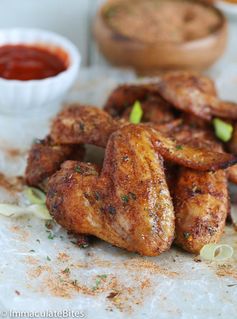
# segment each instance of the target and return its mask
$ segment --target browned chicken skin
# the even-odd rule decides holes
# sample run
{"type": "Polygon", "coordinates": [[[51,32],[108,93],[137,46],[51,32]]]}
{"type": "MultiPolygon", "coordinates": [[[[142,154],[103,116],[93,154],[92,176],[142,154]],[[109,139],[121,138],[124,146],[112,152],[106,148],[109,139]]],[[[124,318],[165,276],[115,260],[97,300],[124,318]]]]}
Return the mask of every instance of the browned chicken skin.
{"type": "MultiPolygon", "coordinates": [[[[226,172],[222,170],[215,172],[202,172],[189,169],[184,167],[179,169],[175,182],[172,187],[172,192],[176,219],[175,228],[176,237],[174,242],[187,251],[193,253],[198,253],[205,244],[218,242],[222,236],[229,207],[229,198],[226,172]]],[[[208,149],[222,151],[221,145],[215,139],[211,132],[203,130],[186,127],[174,133],[178,141],[189,141],[192,145],[196,145],[208,149]]]]}
{"type": "Polygon", "coordinates": [[[26,181],[28,185],[37,187],[41,188],[45,188],[47,178],[57,171],[62,163],[67,159],[83,159],[84,153],[84,149],[82,146],[74,145],[56,145],[49,136],[43,140],[38,140],[32,145],[27,161],[27,165],[25,173],[26,181]]]}
{"type": "Polygon", "coordinates": [[[94,235],[116,246],[148,256],[155,256],[168,249],[172,243],[174,232],[174,218],[173,207],[164,174],[162,159],[157,153],[150,137],[150,130],[144,127],[129,125],[118,130],[112,134],[108,142],[103,168],[100,176],[92,165],[78,162],[66,162],[61,169],[50,179],[47,197],[47,205],[55,220],[64,227],[75,232],[94,235]]]}
{"type": "Polygon", "coordinates": [[[112,119],[110,115],[103,111],[95,107],[89,106],[72,105],[61,112],[55,119],[52,125],[50,136],[57,144],[83,144],[81,143],[92,144],[98,146],[105,147],[107,143],[109,136],[115,131],[122,125],[119,121],[112,119]]]}
{"type": "Polygon", "coordinates": [[[222,236],[229,207],[229,198],[228,193],[227,180],[225,171],[209,172],[199,172],[185,168],[181,168],[175,186],[175,191],[174,202],[176,221],[176,244],[180,246],[187,251],[193,253],[199,253],[201,248],[206,244],[218,242],[222,236]]]}
{"type": "Polygon", "coordinates": [[[195,115],[206,120],[210,120],[214,116],[230,119],[237,119],[237,105],[234,103],[221,101],[217,98],[214,84],[209,78],[187,72],[171,72],[162,77],[160,82],[158,85],[158,90],[162,97],[174,106],[182,111],[195,115]]]}
{"type": "MultiPolygon", "coordinates": [[[[71,107],[60,113],[53,123],[51,131],[51,136],[54,141],[59,144],[65,144],[70,143],[78,144],[85,143],[105,147],[112,132],[116,131],[119,127],[128,125],[128,123],[121,121],[117,121],[111,118],[108,114],[96,108],[79,106],[77,107],[71,107]],[[83,125],[83,130],[79,129],[83,125]]],[[[150,128],[152,139],[158,153],[162,155],[165,159],[184,166],[199,170],[215,170],[228,167],[237,162],[237,158],[230,154],[217,152],[209,150],[205,150],[185,144],[181,145],[172,138],[158,130],[160,126],[154,126],[149,124],[146,126],[150,128]]]]}

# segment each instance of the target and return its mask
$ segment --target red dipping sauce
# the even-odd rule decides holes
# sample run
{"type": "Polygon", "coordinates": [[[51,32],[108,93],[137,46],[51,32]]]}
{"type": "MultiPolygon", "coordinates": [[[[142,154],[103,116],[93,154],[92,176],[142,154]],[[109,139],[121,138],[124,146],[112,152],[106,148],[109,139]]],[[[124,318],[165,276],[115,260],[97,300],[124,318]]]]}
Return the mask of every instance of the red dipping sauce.
{"type": "Polygon", "coordinates": [[[14,80],[20,80],[24,81],[31,80],[38,80],[47,78],[55,76],[60,73],[67,69],[67,57],[66,53],[59,49],[55,53],[50,51],[45,48],[35,45],[36,46],[20,45],[5,45],[0,47],[0,77],[5,79],[14,80]]]}

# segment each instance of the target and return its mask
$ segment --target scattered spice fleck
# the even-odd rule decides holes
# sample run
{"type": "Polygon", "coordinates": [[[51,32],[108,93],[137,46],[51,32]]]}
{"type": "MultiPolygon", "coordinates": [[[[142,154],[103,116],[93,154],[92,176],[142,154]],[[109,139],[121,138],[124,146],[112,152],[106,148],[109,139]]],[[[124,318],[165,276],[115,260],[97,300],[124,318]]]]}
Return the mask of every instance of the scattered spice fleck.
{"type": "Polygon", "coordinates": [[[109,205],[108,208],[108,212],[113,215],[116,214],[116,208],[111,205],[109,205]]]}
{"type": "Polygon", "coordinates": [[[134,200],[138,199],[137,198],[135,193],[129,192],[130,199],[131,198],[134,200]]]}
{"type": "Polygon", "coordinates": [[[112,292],[105,298],[112,299],[118,295],[118,292],[112,292]]]}
{"type": "Polygon", "coordinates": [[[19,297],[20,293],[18,290],[15,290],[15,292],[19,297]]]}
{"type": "Polygon", "coordinates": [[[79,125],[81,131],[84,131],[85,126],[84,123],[80,122],[79,125]]]}

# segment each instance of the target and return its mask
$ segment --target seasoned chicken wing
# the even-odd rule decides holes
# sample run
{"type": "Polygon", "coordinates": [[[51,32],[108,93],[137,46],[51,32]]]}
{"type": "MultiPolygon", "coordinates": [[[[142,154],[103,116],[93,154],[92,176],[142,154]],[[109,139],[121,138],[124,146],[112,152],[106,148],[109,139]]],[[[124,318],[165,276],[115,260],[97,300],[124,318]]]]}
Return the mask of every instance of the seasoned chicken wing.
{"type": "Polygon", "coordinates": [[[210,120],[214,116],[231,119],[237,119],[237,105],[234,103],[221,101],[217,98],[214,84],[209,78],[188,72],[173,72],[167,74],[162,77],[160,82],[157,87],[161,96],[175,107],[185,112],[190,113],[206,120],[210,120]]]}
{"type": "Polygon", "coordinates": [[[174,113],[169,103],[164,100],[159,94],[156,86],[152,84],[143,85],[121,85],[116,88],[111,94],[108,99],[105,105],[104,110],[109,113],[112,117],[116,117],[123,118],[128,120],[132,109],[133,102],[139,101],[143,110],[142,122],[146,122],[163,123],[173,120],[175,118],[174,113]]]}
{"type": "Polygon", "coordinates": [[[77,162],[66,162],[62,167],[49,181],[49,190],[47,196],[47,207],[56,221],[67,229],[78,233],[91,234],[119,247],[148,256],[156,256],[169,248],[172,242],[174,233],[174,215],[172,203],[165,178],[162,159],[156,152],[150,136],[150,130],[144,127],[133,125],[128,125],[118,130],[111,135],[106,148],[106,153],[103,168],[100,174],[93,165],[77,162]]]}
{"type": "MultiPolygon", "coordinates": [[[[107,142],[111,134],[116,131],[119,127],[128,125],[128,123],[124,121],[118,121],[112,118],[106,113],[96,108],[79,106],[69,108],[60,113],[53,123],[51,131],[51,136],[55,143],[62,144],[78,143],[93,144],[99,146],[106,147],[107,142]]],[[[168,160],[180,165],[199,170],[215,170],[225,168],[234,164],[237,162],[237,158],[230,154],[212,151],[191,146],[187,143],[182,145],[174,139],[158,130],[160,126],[154,126],[150,124],[147,124],[151,132],[152,139],[158,153],[168,160]]],[[[140,124],[145,126],[145,124],[140,124]]]]}
{"type": "MultiPolygon", "coordinates": [[[[229,207],[229,198],[226,172],[220,170],[216,172],[201,172],[186,168],[180,168],[175,182],[171,185],[176,219],[175,231],[176,235],[175,243],[187,251],[193,253],[199,253],[201,249],[205,244],[218,242],[222,236],[229,207]]],[[[213,149],[218,151],[222,151],[221,146],[215,141],[215,137],[208,131],[200,130],[187,127],[184,130],[176,133],[177,140],[184,141],[189,141],[193,145],[197,145],[207,149],[213,149]]]]}
{"type": "Polygon", "coordinates": [[[52,125],[51,131],[50,135],[54,142],[60,144],[92,144],[98,146],[105,147],[109,138],[111,134],[115,131],[122,125],[121,121],[114,120],[110,115],[103,111],[95,107],[89,106],[82,106],[77,104],[69,107],[62,111],[55,119],[52,125]]]}
{"type": "Polygon", "coordinates": [[[84,147],[77,145],[57,145],[53,143],[50,137],[47,137],[43,140],[37,140],[32,146],[29,152],[25,174],[26,182],[28,185],[37,187],[45,189],[47,182],[47,178],[57,171],[62,163],[67,159],[75,159],[82,160],[84,155],[84,147]]]}
{"type": "Polygon", "coordinates": [[[180,246],[187,251],[193,253],[199,253],[201,249],[205,244],[218,242],[222,236],[229,207],[229,199],[226,174],[226,171],[208,172],[199,172],[185,168],[181,168],[175,186],[174,204],[176,220],[176,244],[180,246]]]}

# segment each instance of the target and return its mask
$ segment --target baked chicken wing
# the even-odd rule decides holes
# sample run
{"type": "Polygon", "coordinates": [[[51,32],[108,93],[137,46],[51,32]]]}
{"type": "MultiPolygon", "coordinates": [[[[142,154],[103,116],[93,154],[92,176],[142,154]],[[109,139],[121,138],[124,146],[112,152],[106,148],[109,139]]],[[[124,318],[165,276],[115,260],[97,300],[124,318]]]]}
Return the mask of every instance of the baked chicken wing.
{"type": "Polygon", "coordinates": [[[172,242],[174,234],[174,212],[164,173],[162,158],[158,155],[151,138],[149,128],[133,125],[128,125],[118,130],[111,135],[108,142],[102,171],[99,173],[93,165],[79,162],[65,162],[60,171],[50,178],[47,196],[47,206],[55,220],[65,228],[74,232],[94,235],[116,246],[148,256],[156,256],[169,248],[172,242]]]}
{"type": "MultiPolygon", "coordinates": [[[[59,144],[83,144],[81,143],[92,144],[103,147],[106,147],[107,142],[111,134],[116,131],[119,127],[128,125],[128,123],[124,121],[120,121],[113,119],[105,112],[96,108],[79,106],[69,108],[60,113],[53,123],[51,131],[51,136],[54,141],[59,144]]],[[[187,143],[182,144],[182,145],[173,138],[159,130],[159,126],[155,126],[151,124],[140,124],[149,127],[151,133],[151,137],[158,153],[164,157],[167,160],[190,168],[204,171],[209,170],[215,170],[225,168],[234,164],[237,162],[237,158],[231,154],[223,153],[192,146],[187,143]]]]}
{"type": "Polygon", "coordinates": [[[84,150],[83,146],[75,145],[59,145],[55,144],[49,136],[42,140],[37,140],[32,146],[29,152],[25,174],[26,182],[28,185],[38,187],[44,189],[47,185],[47,178],[57,171],[60,167],[63,162],[68,159],[75,159],[82,160],[84,155],[84,150]]]}
{"type": "Polygon", "coordinates": [[[160,82],[157,87],[160,94],[163,98],[175,107],[183,111],[197,116],[203,119],[210,120],[214,116],[230,119],[237,119],[237,104],[229,102],[222,101],[217,98],[215,87],[213,82],[209,78],[188,72],[173,72],[167,74],[162,77],[160,82]]]}

